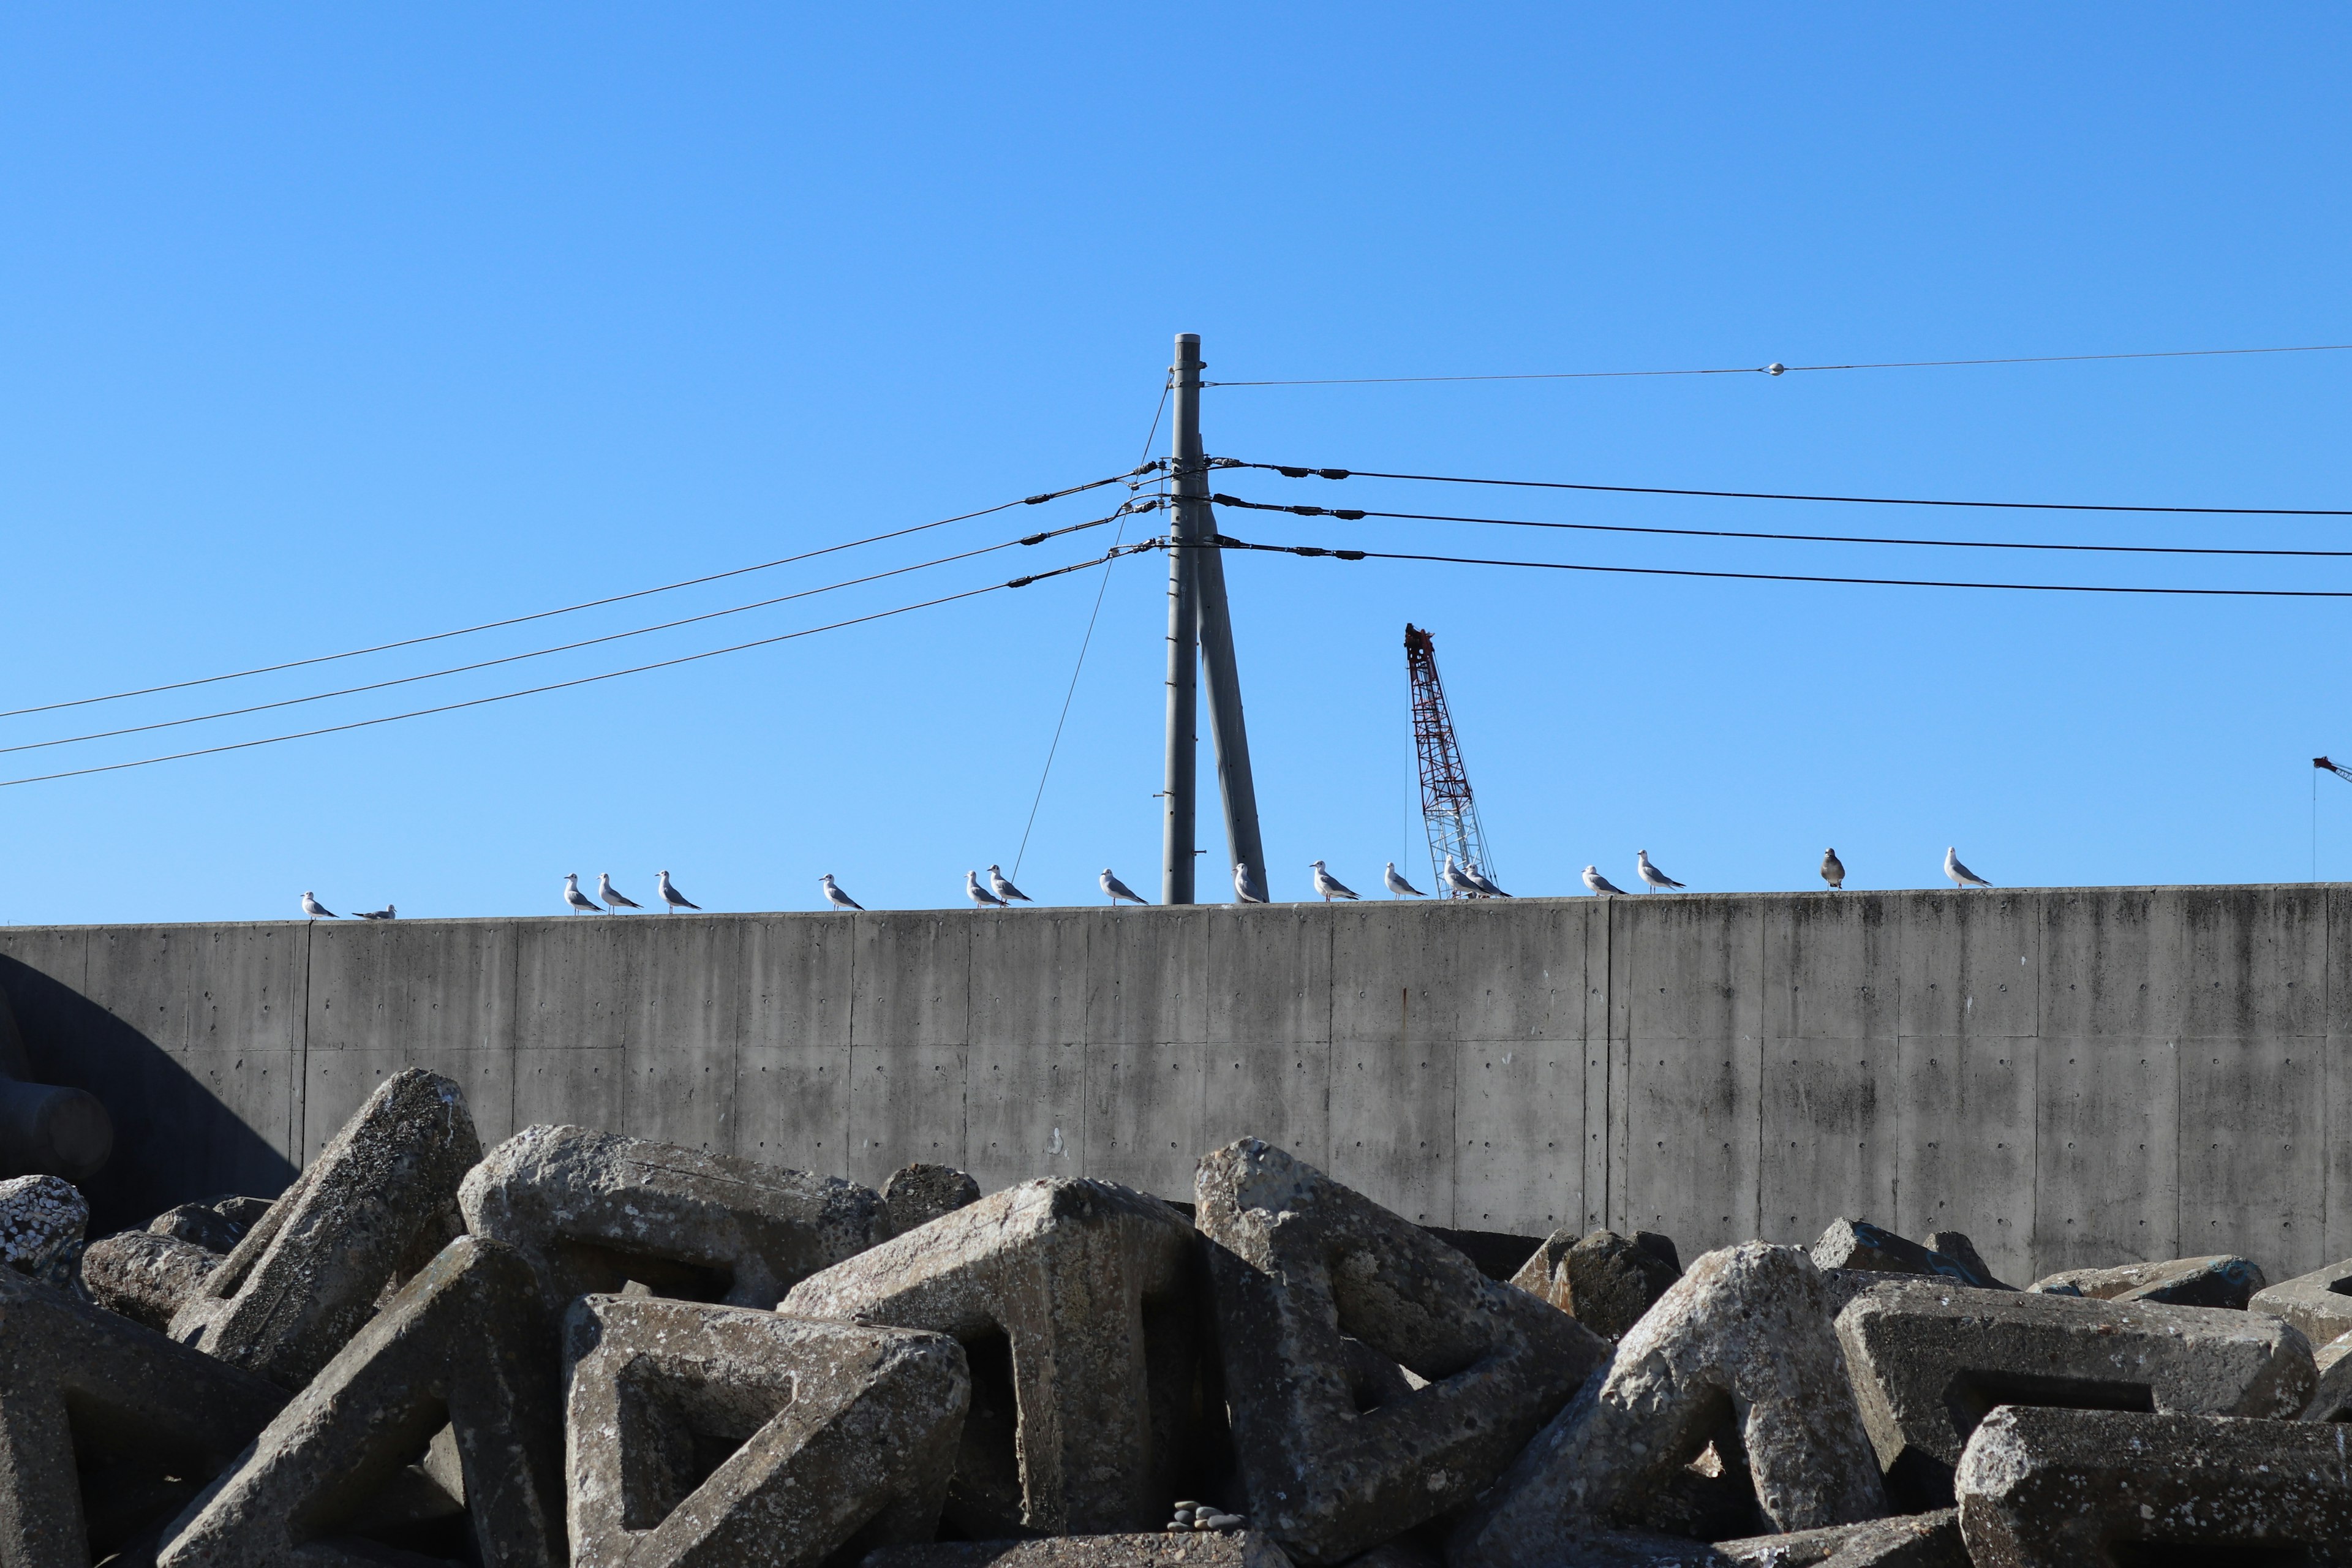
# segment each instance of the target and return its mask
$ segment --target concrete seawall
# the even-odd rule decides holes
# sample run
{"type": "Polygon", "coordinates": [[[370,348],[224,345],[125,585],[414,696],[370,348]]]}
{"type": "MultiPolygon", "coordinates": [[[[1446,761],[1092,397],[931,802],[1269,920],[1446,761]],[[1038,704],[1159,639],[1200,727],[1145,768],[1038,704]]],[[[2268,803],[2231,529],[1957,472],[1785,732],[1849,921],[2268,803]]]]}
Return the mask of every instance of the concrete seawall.
{"type": "Polygon", "coordinates": [[[42,1078],[100,1094],[119,1127],[116,1163],[91,1184],[102,1225],[226,1189],[274,1194],[389,1071],[417,1062],[463,1084],[486,1143],[534,1121],[571,1121],[875,1182],[911,1159],[945,1160],[995,1186],[1036,1174],[1096,1175],[1186,1198],[1198,1153],[1245,1132],[1270,1138],[1426,1225],[1538,1235],[1560,1226],[1661,1228],[1691,1253],[1732,1239],[1810,1240],[1840,1214],[1912,1233],[1963,1228],[2006,1278],[2122,1259],[2242,1250],[2282,1279],[2352,1251],[2352,886],[2280,886],[1664,897],[1449,904],[671,916],[0,929],[0,975],[42,1078]]]}

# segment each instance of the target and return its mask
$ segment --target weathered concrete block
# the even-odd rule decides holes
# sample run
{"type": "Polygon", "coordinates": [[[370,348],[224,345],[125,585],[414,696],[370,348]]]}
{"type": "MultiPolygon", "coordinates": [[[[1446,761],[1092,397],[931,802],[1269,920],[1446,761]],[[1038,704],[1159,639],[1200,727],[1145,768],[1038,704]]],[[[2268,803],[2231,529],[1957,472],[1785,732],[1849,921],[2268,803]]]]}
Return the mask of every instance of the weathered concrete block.
{"type": "Polygon", "coordinates": [[[2256,1291],[2246,1302],[2250,1310],[2282,1318],[2294,1325],[2315,1345],[2323,1345],[2352,1331],[2352,1259],[2346,1259],[2256,1291]]]}
{"type": "Polygon", "coordinates": [[[1596,1333],[1612,1340],[1621,1338],[1682,1274],[1671,1240],[1654,1233],[1642,1232],[1630,1238],[1609,1230],[1596,1230],[1580,1238],[1566,1231],[1555,1232],[1509,1281],[1568,1312],[1596,1333]]]}
{"type": "Polygon", "coordinates": [[[1978,1429],[1958,1468],[1959,1517],[1967,1546],[1977,1568],[2095,1568],[2147,1563],[2352,1563],[2352,1477],[2341,1427],[2304,1423],[2138,1413],[2009,1406],[1995,1411],[1978,1429]]]}
{"type": "Polygon", "coordinates": [[[1952,1230],[1931,1232],[1926,1238],[1926,1246],[1932,1252],[1959,1266],[1966,1276],[1971,1277],[1984,1288],[2009,1289],[2016,1288],[2000,1281],[1981,1258],[1966,1233],[1952,1230]]]}
{"type": "Polygon", "coordinates": [[[1621,1343],[1605,1376],[1595,1380],[1531,1443],[1454,1530],[1446,1553],[1452,1568],[1535,1568],[1573,1559],[1581,1536],[1629,1523],[1643,1500],[1701,1452],[1727,1415],[1735,1412],[1759,1502],[1773,1525],[1790,1531],[1873,1519],[1887,1510],[1879,1470],[1822,1303],[1820,1273],[1801,1250],[1753,1243],[1705,1255],[1621,1343]]]}
{"type": "Polygon", "coordinates": [[[1205,1155],[1196,1175],[1196,1220],[1208,1242],[1224,1380],[1249,1518],[1302,1562],[1334,1563],[1458,1507],[1482,1489],[1608,1353],[1597,1335],[1520,1290],[1486,1279],[1467,1258],[1280,1149],[1247,1138],[1205,1155]],[[1368,1410],[1358,1405],[1345,1335],[1426,1381],[1426,1386],[1368,1410]]]}
{"type": "Polygon", "coordinates": [[[1936,1281],[1885,1284],[1857,1298],[1836,1320],[1871,1439],[1897,1496],[1926,1507],[1950,1500],[1951,1472],[1978,1422],[2002,1404],[2282,1417],[2299,1412],[2315,1379],[2309,1348],[2302,1335],[2280,1320],[2239,1311],[1958,1289],[1936,1281]]]}
{"type": "Polygon", "coordinates": [[[84,1288],[96,1303],[158,1331],[166,1331],[176,1311],[221,1264],[224,1256],[173,1236],[129,1230],[89,1244],[80,1260],[80,1276],[84,1288]]]}
{"type": "Polygon", "coordinates": [[[2346,1333],[2315,1350],[2314,1359],[2318,1376],[2300,1416],[2305,1421],[2339,1422],[2352,1420],[2352,1332],[2346,1333]]]}
{"type": "Polygon", "coordinates": [[[453,1243],[364,1327],[260,1434],[239,1464],[199,1495],[171,1526],[157,1559],[161,1568],[317,1568],[381,1560],[380,1548],[349,1541],[388,1481],[424,1456],[436,1433],[452,1428],[474,1540],[484,1562],[509,1568],[562,1568],[566,1562],[555,1328],[545,1319],[535,1279],[520,1256],[497,1243],[467,1237],[453,1243]]]}
{"type": "Polygon", "coordinates": [[[2247,1308],[2250,1299],[2267,1284],[2260,1266],[2247,1258],[2228,1255],[2214,1256],[2063,1271],[2036,1281],[2029,1289],[2036,1293],[2235,1310],[2247,1308]]]}
{"type": "Polygon", "coordinates": [[[893,1173],[884,1184],[881,1195],[885,1224],[880,1229],[890,1236],[903,1234],[942,1215],[978,1201],[982,1194],[978,1183],[969,1173],[944,1164],[916,1162],[893,1173]]]}
{"type": "Polygon", "coordinates": [[[796,1284],[778,1309],[787,1314],[944,1332],[965,1344],[973,1392],[945,1513],[968,1536],[1153,1529],[1166,1521],[1180,1467],[1189,1459],[1197,1362],[1192,1325],[1195,1235],[1181,1215],[1155,1198],[1107,1182],[1054,1179],[1025,1182],[951,1213],[796,1284]]]}
{"type": "Polygon", "coordinates": [[[1810,1531],[1717,1542],[1713,1548],[1726,1563],[1744,1568],[1971,1568],[1956,1510],[1944,1510],[1810,1531]]]}
{"type": "Polygon", "coordinates": [[[750,1309],[596,1295],[575,1300],[566,1316],[567,1464],[572,1568],[813,1568],[840,1552],[853,1563],[865,1547],[931,1540],[954,1467],[970,1391],[961,1349],[946,1335],[795,1318],[750,1309]]]}
{"type": "Polygon", "coordinates": [[[459,1197],[467,1231],[516,1247],[539,1276],[551,1310],[559,1316],[578,1295],[617,1292],[633,1280],[661,1296],[769,1308],[799,1279],[865,1250],[876,1237],[881,1197],[856,1184],[729,1156],[574,1127],[530,1126],[495,1148],[465,1180],[459,1197]]]}
{"type": "Polygon", "coordinates": [[[224,1255],[232,1250],[256,1223],[269,1211],[269,1201],[231,1194],[196,1203],[181,1204],[155,1216],[145,1228],[152,1233],[172,1237],[224,1255]]]}
{"type": "Polygon", "coordinates": [[[883,1548],[866,1556],[860,1568],[1288,1568],[1290,1561],[1269,1535],[1254,1530],[1228,1532],[1103,1534],[1022,1541],[950,1542],[883,1548]]]}
{"type": "Polygon", "coordinates": [[[371,1315],[381,1289],[421,1229],[437,1222],[481,1151],[457,1085],[423,1069],[408,1068],[387,1079],[178,1310],[170,1328],[173,1337],[290,1388],[300,1387],[318,1373],[371,1315]]]}
{"type": "MultiPolygon", "coordinates": [[[[1811,1250],[1811,1259],[1819,1268],[1937,1275],[1976,1288],[2003,1289],[1978,1259],[1971,1263],[1938,1252],[1868,1222],[1835,1219],[1811,1250]]],[[[1975,1258],[1972,1246],[1968,1248],[1970,1259],[1975,1258]]]]}
{"type": "Polygon", "coordinates": [[[90,1212],[81,1193],[68,1182],[53,1175],[28,1175],[0,1181],[0,1261],[24,1274],[60,1287],[68,1284],[73,1265],[79,1255],[90,1212]]]}
{"type": "Polygon", "coordinates": [[[229,1462],[277,1412],[286,1396],[275,1386],[121,1318],[0,1269],[0,1560],[13,1568],[86,1568],[177,1510],[198,1487],[229,1462]]]}

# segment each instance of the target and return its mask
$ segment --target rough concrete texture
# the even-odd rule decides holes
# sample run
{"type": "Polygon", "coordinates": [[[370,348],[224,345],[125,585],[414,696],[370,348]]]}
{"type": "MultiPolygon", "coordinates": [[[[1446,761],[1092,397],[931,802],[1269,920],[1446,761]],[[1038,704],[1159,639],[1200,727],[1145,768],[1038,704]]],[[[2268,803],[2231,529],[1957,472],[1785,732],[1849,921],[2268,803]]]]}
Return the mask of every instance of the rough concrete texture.
{"type": "Polygon", "coordinates": [[[1961,1530],[1976,1568],[2100,1568],[2150,1563],[2322,1564],[2352,1563],[2352,1468],[2341,1426],[2248,1419],[2012,1406],[1994,1411],[1971,1439],[1958,1475],[1961,1530]]]}
{"type": "Polygon", "coordinates": [[[1869,1435],[1896,1495],[1918,1507],[1950,1502],[1951,1472],[1978,1422],[2002,1404],[2284,1418],[2300,1411],[2315,1380],[2310,1348],[2303,1335],[2280,1320],[2240,1311],[1956,1288],[1937,1280],[1883,1284],[1855,1299],[1836,1320],[1869,1435]]]}
{"type": "Polygon", "coordinates": [[[1566,1311],[1597,1334],[1611,1340],[1621,1338],[1680,1277],[1681,1271],[1671,1240],[1646,1231],[1631,1237],[1600,1229],[1580,1238],[1565,1231],[1555,1232],[1509,1281],[1566,1311]]]}
{"type": "Polygon", "coordinates": [[[100,1305],[159,1331],[165,1331],[181,1306],[221,1264],[224,1256],[173,1236],[129,1230],[90,1244],[83,1252],[79,1277],[90,1298],[100,1305]]]}
{"type": "Polygon", "coordinates": [[[1955,1509],[1943,1510],[1818,1530],[1715,1542],[1715,1550],[1727,1561],[1742,1568],[1971,1568],[1955,1509]]]}
{"type": "Polygon", "coordinates": [[[2315,1345],[2323,1345],[2352,1331],[2352,1258],[2256,1291],[2247,1301],[2249,1310],[2283,1318],[2295,1326],[2315,1345]]]}
{"type": "Polygon", "coordinates": [[[412,1067],[388,1078],[174,1316],[172,1337],[291,1388],[299,1388],[322,1368],[369,1317],[383,1287],[424,1228],[440,1222],[467,1171],[482,1154],[458,1086],[440,1076],[412,1067]]]}
{"type": "Polygon", "coordinates": [[[1572,1557],[1580,1535],[1632,1523],[1643,1501],[1700,1453],[1727,1416],[1735,1416],[1759,1503],[1776,1529],[1796,1531],[1874,1519],[1887,1510],[1879,1471],[1823,1306],[1819,1271],[1801,1250],[1750,1244],[1704,1255],[1621,1343],[1605,1376],[1593,1381],[1524,1451],[1453,1531],[1447,1552],[1450,1568],[1540,1568],[1572,1557]]]}
{"type": "Polygon", "coordinates": [[[979,1184],[971,1174],[944,1164],[916,1163],[895,1171],[883,1185],[881,1195],[887,1235],[901,1235],[945,1214],[976,1202],[982,1194],[979,1184]]]}
{"type": "Polygon", "coordinates": [[[1928,1250],[1958,1265],[1964,1271],[1963,1278],[1973,1279],[1986,1288],[2008,1289],[2016,1288],[2001,1282],[1982,1258],[1970,1237],[1965,1233],[1955,1230],[1931,1231],[1924,1240],[1928,1250]]]}
{"type": "Polygon", "coordinates": [[[171,1526],[157,1559],[161,1568],[323,1568],[364,1563],[379,1547],[351,1540],[387,1487],[398,1484],[445,1426],[453,1429],[472,1536],[484,1562],[506,1568],[562,1568],[566,1561],[557,1346],[529,1267],[507,1247],[469,1237],[454,1242],[352,1339],[259,1436],[237,1465],[196,1498],[171,1526]]]}
{"type": "Polygon", "coordinates": [[[2302,1410],[2301,1418],[2307,1421],[2339,1422],[2352,1420],[2352,1332],[2346,1333],[2315,1350],[2313,1361],[2319,1375],[2302,1410]]]}
{"type": "Polygon", "coordinates": [[[217,1253],[227,1254],[270,1208],[268,1200],[231,1194],[177,1205],[157,1215],[146,1227],[149,1231],[186,1241],[217,1253]]]}
{"type": "MultiPolygon", "coordinates": [[[[1972,1263],[1941,1253],[1868,1222],[1841,1218],[1834,1221],[1811,1248],[1811,1259],[1819,1268],[1943,1276],[1963,1285],[1980,1288],[2000,1288],[1978,1258],[1972,1263]]],[[[1974,1260],[1974,1247],[1959,1237],[1970,1258],[1974,1260]]]]}
{"type": "Polygon", "coordinates": [[[2105,1268],[2064,1271],[2045,1277],[2029,1288],[2032,1292],[2105,1300],[2147,1301],[2164,1304],[2242,1310],[2266,1283],[2262,1268],[2252,1260],[2228,1254],[2105,1268]]]}
{"type": "Polygon", "coordinates": [[[839,1552],[853,1563],[868,1547],[931,1540],[955,1466],[971,1388],[961,1347],[942,1334],[794,1318],[743,1308],[593,1295],[573,1303],[566,1319],[567,1472],[572,1568],[814,1568],[839,1552]]]}
{"type": "Polygon", "coordinates": [[[946,1512],[966,1536],[1129,1531],[1155,1528],[1167,1520],[1181,1467],[1191,1460],[1197,1356],[1194,1325],[1195,1240],[1191,1225],[1161,1201],[1108,1183],[1040,1179],[999,1192],[800,1282],[778,1309],[788,1314],[944,1332],[963,1342],[972,1361],[972,1401],[946,1512]]]}
{"type": "Polygon", "coordinates": [[[860,1568],[1288,1568],[1290,1560],[1270,1536],[1255,1530],[1223,1532],[1162,1532],[1091,1535],[1035,1540],[952,1542],[883,1548],[866,1556],[860,1568]]]}
{"type": "Polygon", "coordinates": [[[27,1175],[0,1182],[0,1261],[22,1273],[55,1284],[66,1284],[86,1233],[90,1211],[80,1192],[69,1183],[53,1175],[27,1175]]]}
{"type": "Polygon", "coordinates": [[[147,1329],[0,1269],[0,1561],[12,1568],[86,1568],[174,1511],[202,1483],[227,1465],[277,1412],[286,1397],[276,1386],[184,1347],[147,1329]]]}
{"type": "Polygon", "coordinates": [[[1196,1174],[1196,1222],[1207,1242],[1225,1387],[1250,1519],[1305,1563],[1336,1563],[1469,1501],[1608,1354],[1599,1336],[1520,1290],[1486,1279],[1466,1258],[1277,1147],[1247,1138],[1204,1155],[1196,1174]],[[1351,1394],[1345,1334],[1427,1381],[1405,1399],[1361,1411],[1351,1394]]]}
{"type": "Polygon", "coordinates": [[[862,1251],[874,1241],[882,1200],[873,1191],[850,1182],[677,1146],[566,1126],[533,1126],[496,1147],[465,1180],[459,1199],[467,1232],[511,1244],[530,1261],[556,1315],[579,1295],[618,1291],[633,1280],[658,1295],[768,1308],[804,1277],[862,1251]]]}

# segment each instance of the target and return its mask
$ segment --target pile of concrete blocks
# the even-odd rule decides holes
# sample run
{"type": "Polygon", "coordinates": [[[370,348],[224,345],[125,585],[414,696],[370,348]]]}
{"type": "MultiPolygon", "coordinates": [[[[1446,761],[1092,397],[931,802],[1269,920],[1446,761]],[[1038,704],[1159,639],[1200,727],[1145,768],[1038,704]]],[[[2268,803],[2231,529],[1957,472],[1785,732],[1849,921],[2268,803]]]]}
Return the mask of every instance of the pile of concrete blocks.
{"type": "Polygon", "coordinates": [[[1916,1239],[1842,1219],[1811,1248],[1748,1242],[1684,1260],[1664,1236],[1604,1231],[1528,1239],[1517,1271],[1472,1258],[1279,1147],[1246,1138],[1202,1156],[1189,1209],[1103,1180],[1037,1179],[986,1194],[961,1171],[910,1165],[879,1189],[581,1127],[533,1126],[485,1151],[457,1085],[417,1068],[389,1078],[283,1194],[201,1197],[88,1246],[81,1194],[55,1176],[0,1182],[0,1562],[39,1568],[1896,1568],[2352,1560],[2352,1261],[2274,1286],[2241,1257],[2129,1262],[2005,1285],[1958,1231],[1916,1239]]]}

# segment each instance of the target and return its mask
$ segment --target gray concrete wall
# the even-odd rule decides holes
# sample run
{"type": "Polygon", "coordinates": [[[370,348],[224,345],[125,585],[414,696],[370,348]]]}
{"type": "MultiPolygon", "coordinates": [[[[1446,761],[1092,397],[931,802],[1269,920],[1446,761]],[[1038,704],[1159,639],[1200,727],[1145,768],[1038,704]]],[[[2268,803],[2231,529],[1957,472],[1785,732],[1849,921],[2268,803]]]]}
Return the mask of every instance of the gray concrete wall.
{"type": "Polygon", "coordinates": [[[1184,1198],[1198,1152],[1246,1132],[1279,1142],[1409,1216],[1433,1226],[1539,1235],[1559,1226],[1662,1228],[1690,1252],[1739,1237],[1807,1241],[1840,1214],[1913,1233],[1961,1227],[2009,1277],[2108,1261],[2237,1249],[2283,1277],[2352,1253],[2352,887],[2292,886],[1661,897],[1475,903],[550,919],[0,929],[0,975],[43,1076],[100,1093],[122,1130],[116,1165],[93,1184],[103,1218],[129,1224],[167,1203],[231,1189],[274,1193],[389,1071],[421,1062],[463,1084],[486,1142],[534,1121],[571,1121],[875,1182],[911,1159],[946,1160],[993,1186],[1041,1173],[1098,1175],[1184,1198]]]}

